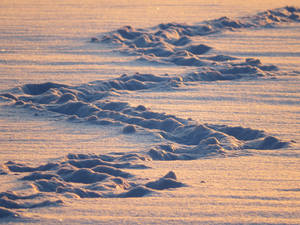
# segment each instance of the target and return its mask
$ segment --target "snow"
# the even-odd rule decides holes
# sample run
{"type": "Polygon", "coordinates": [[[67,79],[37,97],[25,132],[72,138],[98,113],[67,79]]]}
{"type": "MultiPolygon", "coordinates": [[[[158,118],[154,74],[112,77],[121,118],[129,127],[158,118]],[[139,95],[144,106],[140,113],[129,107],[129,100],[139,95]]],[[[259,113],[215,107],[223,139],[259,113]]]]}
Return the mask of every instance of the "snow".
{"type": "Polygon", "coordinates": [[[299,2],[290,0],[288,8],[285,1],[212,1],[150,1],[88,1],[84,2],[64,1],[39,2],[32,1],[3,1],[1,9],[0,94],[0,221],[9,224],[256,224],[300,224],[299,173],[299,99],[300,49],[299,2]]]}

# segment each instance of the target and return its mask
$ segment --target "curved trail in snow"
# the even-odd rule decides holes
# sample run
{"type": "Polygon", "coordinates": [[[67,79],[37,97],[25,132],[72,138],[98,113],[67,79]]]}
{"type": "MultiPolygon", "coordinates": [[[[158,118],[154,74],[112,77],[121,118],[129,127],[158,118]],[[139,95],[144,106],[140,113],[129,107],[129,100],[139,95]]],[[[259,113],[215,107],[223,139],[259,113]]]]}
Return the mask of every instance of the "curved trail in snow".
{"type": "Polygon", "coordinates": [[[0,166],[0,175],[4,176],[19,173],[18,179],[27,184],[31,187],[26,195],[10,191],[0,193],[0,217],[20,218],[18,209],[28,209],[64,204],[63,197],[82,198],[118,198],[141,197],[157,193],[172,188],[179,188],[188,185],[179,181],[172,171],[154,181],[144,182],[145,178],[136,177],[129,171],[136,169],[147,169],[150,160],[194,160],[204,157],[220,157],[242,154],[249,149],[278,149],[287,147],[290,143],[268,135],[263,131],[250,128],[211,124],[201,124],[196,121],[188,120],[164,113],[153,112],[144,105],[132,106],[128,103],[118,101],[118,96],[127,93],[133,94],[142,90],[155,91],[165,90],[174,91],[182,85],[188,85],[193,82],[240,79],[275,76],[278,69],[275,65],[263,65],[258,58],[238,59],[232,56],[218,55],[206,55],[213,48],[193,41],[193,37],[207,35],[228,30],[256,28],[263,28],[285,23],[299,22],[300,9],[292,7],[286,7],[278,9],[265,11],[254,16],[234,20],[224,17],[216,20],[206,21],[198,25],[168,24],[162,24],[149,29],[135,29],[128,26],[105,35],[102,39],[92,38],[92,42],[102,42],[119,45],[118,51],[128,54],[134,54],[140,56],[139,60],[184,66],[193,66],[199,68],[198,72],[174,76],[164,75],[143,74],[123,75],[115,79],[101,80],[75,86],[56,83],[28,84],[16,88],[0,95],[0,101],[11,107],[24,108],[34,115],[43,115],[56,114],[73,123],[82,123],[103,126],[118,126],[124,135],[134,135],[139,132],[147,132],[161,138],[161,143],[138,152],[99,154],[69,154],[58,162],[36,166],[10,161],[0,166]]]}

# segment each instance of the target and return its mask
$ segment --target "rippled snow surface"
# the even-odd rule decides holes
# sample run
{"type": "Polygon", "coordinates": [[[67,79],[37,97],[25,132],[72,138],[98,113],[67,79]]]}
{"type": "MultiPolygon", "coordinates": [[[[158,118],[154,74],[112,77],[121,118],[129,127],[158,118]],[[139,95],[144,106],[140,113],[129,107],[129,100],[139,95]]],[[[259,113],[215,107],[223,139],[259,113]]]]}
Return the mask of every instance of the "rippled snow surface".
{"type": "Polygon", "coordinates": [[[246,1],[175,1],[108,1],[104,0],[72,1],[4,1],[0,5],[0,177],[0,222],[7,224],[266,224],[300,224],[300,153],[300,117],[300,6],[298,1],[246,1]]]}

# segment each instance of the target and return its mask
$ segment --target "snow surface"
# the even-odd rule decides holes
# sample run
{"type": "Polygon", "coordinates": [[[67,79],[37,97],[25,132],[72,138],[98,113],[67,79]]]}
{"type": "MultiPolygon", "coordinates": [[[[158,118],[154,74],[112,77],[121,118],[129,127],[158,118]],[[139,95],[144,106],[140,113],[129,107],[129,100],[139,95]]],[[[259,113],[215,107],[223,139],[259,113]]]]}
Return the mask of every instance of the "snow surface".
{"type": "Polygon", "coordinates": [[[1,2],[1,32],[0,137],[0,222],[7,224],[235,224],[300,224],[299,168],[299,101],[300,47],[299,2],[290,0],[288,7],[285,1],[215,1],[208,3],[204,1],[132,1],[88,1],[84,3],[71,1],[38,2],[33,1],[1,2]]]}

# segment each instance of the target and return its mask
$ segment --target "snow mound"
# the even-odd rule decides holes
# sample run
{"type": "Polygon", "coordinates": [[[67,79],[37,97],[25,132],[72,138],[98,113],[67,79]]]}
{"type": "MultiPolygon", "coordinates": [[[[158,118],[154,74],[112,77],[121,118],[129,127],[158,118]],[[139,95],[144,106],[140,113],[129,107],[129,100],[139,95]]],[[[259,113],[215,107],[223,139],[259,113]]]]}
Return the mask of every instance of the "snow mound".
{"type": "Polygon", "coordinates": [[[149,182],[145,185],[146,187],[158,190],[162,190],[172,188],[177,188],[185,186],[183,183],[177,181],[177,179],[176,174],[172,171],[170,171],[163,177],[157,180],[158,181],[149,182]]]}

